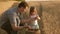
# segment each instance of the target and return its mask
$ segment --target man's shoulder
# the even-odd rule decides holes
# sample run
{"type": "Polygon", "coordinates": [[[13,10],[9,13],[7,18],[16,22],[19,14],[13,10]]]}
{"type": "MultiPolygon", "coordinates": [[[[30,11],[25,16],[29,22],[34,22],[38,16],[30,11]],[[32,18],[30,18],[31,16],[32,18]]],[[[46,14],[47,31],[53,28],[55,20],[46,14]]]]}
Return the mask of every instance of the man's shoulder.
{"type": "Polygon", "coordinates": [[[17,9],[17,7],[12,7],[14,8],[11,8],[4,12],[4,14],[12,14],[16,13],[17,9]]]}

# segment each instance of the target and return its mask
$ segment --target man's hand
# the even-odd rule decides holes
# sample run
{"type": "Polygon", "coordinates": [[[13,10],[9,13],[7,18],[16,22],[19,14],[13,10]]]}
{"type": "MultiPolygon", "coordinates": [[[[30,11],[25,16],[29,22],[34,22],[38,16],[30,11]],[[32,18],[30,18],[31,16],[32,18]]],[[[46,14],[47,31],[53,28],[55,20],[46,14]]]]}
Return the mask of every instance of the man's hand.
{"type": "Polygon", "coordinates": [[[19,26],[19,29],[23,29],[25,27],[23,26],[19,26]]]}

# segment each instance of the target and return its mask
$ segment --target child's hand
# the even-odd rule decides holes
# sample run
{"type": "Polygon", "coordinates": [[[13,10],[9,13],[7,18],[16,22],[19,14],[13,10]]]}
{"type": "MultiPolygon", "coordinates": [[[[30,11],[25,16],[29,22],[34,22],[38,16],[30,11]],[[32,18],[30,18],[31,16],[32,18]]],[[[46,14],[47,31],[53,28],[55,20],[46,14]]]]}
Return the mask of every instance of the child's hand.
{"type": "Polygon", "coordinates": [[[40,17],[38,15],[37,18],[38,19],[40,20],[40,17]]]}
{"type": "Polygon", "coordinates": [[[40,20],[40,18],[37,14],[37,17],[35,14],[34,17],[33,15],[31,19],[32,21],[36,20],[40,20]]]}
{"type": "Polygon", "coordinates": [[[38,16],[34,18],[40,20],[40,17],[38,16]]]}

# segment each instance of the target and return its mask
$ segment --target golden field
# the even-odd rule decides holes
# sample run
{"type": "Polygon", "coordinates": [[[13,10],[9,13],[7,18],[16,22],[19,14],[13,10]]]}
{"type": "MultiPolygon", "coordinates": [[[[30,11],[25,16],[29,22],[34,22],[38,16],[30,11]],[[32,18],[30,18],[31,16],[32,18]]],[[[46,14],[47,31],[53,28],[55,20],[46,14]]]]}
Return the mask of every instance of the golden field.
{"type": "MultiPolygon", "coordinates": [[[[36,2],[32,1],[27,3],[30,5],[28,6],[32,6],[32,5],[36,7],[38,11],[38,13],[41,18],[40,22],[39,20],[40,31],[41,29],[41,34],[60,34],[60,1],[34,1],[36,2]]],[[[15,3],[17,4],[14,5],[18,4],[15,2],[19,2],[17,1],[7,1],[3,2],[0,2],[0,17],[2,13],[8,9],[15,3]]],[[[4,30],[0,29],[0,34],[7,34],[4,30]]]]}

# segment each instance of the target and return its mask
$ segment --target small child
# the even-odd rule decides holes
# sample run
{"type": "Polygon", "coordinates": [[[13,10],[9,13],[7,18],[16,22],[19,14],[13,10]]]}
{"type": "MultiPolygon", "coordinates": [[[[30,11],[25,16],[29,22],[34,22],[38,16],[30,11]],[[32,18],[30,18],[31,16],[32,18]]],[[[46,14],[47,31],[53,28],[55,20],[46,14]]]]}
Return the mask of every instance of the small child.
{"type": "Polygon", "coordinates": [[[29,28],[28,29],[32,31],[38,30],[39,29],[38,20],[40,20],[40,17],[38,16],[36,8],[34,6],[30,7],[30,11],[29,16],[31,19],[35,19],[33,20],[28,24],[29,28]]]}

